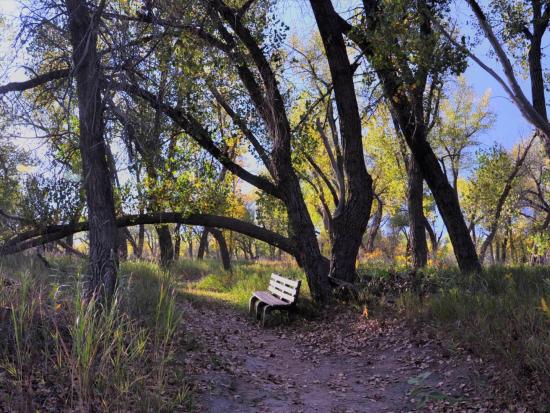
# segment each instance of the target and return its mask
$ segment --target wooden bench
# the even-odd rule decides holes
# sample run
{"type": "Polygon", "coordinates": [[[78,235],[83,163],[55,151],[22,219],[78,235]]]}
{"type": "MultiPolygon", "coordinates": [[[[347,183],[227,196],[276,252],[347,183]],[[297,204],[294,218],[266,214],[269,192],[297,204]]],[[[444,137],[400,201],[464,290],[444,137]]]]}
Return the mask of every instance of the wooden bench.
{"type": "Polygon", "coordinates": [[[266,326],[266,321],[268,314],[274,310],[281,310],[290,311],[295,310],[297,300],[299,293],[301,282],[285,278],[278,274],[272,273],[267,291],[255,291],[249,301],[249,311],[251,315],[255,313],[257,319],[261,320],[262,326],[266,326]]]}

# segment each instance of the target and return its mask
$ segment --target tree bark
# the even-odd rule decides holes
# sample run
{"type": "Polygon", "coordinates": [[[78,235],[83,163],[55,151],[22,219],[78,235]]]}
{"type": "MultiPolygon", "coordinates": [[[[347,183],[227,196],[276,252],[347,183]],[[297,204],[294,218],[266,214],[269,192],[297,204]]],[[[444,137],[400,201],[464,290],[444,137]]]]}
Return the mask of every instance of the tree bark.
{"type": "Polygon", "coordinates": [[[225,238],[220,230],[213,228],[208,228],[208,232],[212,234],[218,244],[219,249],[222,263],[224,269],[228,271],[232,270],[230,256],[229,252],[225,238]]]}
{"type": "Polygon", "coordinates": [[[174,230],[174,259],[178,260],[180,256],[181,246],[181,234],[180,232],[181,224],[176,224],[174,230]]]}
{"type": "Polygon", "coordinates": [[[72,61],[75,65],[72,69],[76,82],[78,100],[80,133],[79,143],[82,160],[82,173],[86,195],[89,220],[90,255],[86,286],[86,296],[97,294],[100,299],[110,300],[114,292],[117,278],[118,262],[116,254],[117,231],[113,193],[106,153],[104,138],[103,110],[104,106],[101,95],[100,80],[101,76],[99,58],[97,52],[97,33],[100,7],[93,17],[84,0],[65,0],[69,16],[70,41],[73,49],[72,61]]]}
{"type": "Polygon", "coordinates": [[[158,242],[160,254],[160,263],[163,268],[167,268],[174,259],[174,250],[172,242],[172,236],[168,225],[156,225],[155,228],[158,238],[158,242]]]}
{"type": "Polygon", "coordinates": [[[330,0],[311,0],[311,4],[325,50],[333,84],[343,150],[343,168],[348,181],[346,191],[340,191],[339,201],[331,223],[332,239],[329,277],[353,283],[356,277],[356,261],[359,249],[369,220],[373,198],[372,179],[366,169],[363,148],[361,119],[357,102],[353,75],[354,69],[350,63],[344,38],[338,23],[332,16],[336,13],[330,0]]]}
{"type": "Polygon", "coordinates": [[[375,240],[379,230],[381,224],[383,212],[383,205],[380,199],[377,196],[377,208],[375,214],[373,215],[371,224],[367,234],[367,240],[366,244],[365,249],[367,253],[372,253],[375,248],[374,243],[375,245],[375,240]]]}
{"type": "Polygon", "coordinates": [[[204,228],[201,234],[197,255],[197,259],[202,260],[204,259],[204,255],[207,249],[208,241],[208,229],[204,228]]]}
{"type": "Polygon", "coordinates": [[[408,191],[407,196],[409,223],[412,264],[415,269],[424,267],[427,263],[427,256],[428,252],[426,236],[425,221],[423,206],[423,178],[419,167],[413,157],[410,157],[408,161],[408,191]]]}

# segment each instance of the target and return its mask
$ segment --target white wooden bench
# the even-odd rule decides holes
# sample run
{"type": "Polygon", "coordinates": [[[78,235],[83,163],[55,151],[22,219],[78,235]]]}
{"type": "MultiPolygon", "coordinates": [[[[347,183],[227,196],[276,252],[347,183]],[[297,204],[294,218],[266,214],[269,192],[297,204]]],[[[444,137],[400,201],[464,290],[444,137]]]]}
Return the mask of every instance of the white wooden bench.
{"type": "Polygon", "coordinates": [[[300,280],[293,280],[283,277],[279,274],[272,273],[267,291],[255,291],[249,301],[249,312],[251,315],[255,313],[257,319],[261,320],[262,326],[266,326],[266,319],[269,313],[275,310],[291,311],[295,310],[301,284],[300,280]]]}

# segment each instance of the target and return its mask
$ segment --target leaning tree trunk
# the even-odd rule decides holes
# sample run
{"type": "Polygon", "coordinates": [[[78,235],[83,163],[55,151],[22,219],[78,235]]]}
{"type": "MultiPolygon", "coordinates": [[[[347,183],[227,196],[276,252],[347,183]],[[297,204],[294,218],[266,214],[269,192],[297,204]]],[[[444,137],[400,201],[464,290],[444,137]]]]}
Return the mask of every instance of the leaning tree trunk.
{"type": "Polygon", "coordinates": [[[70,41],[73,49],[72,57],[73,67],[72,72],[76,80],[79,114],[79,144],[82,161],[82,173],[90,224],[89,233],[90,242],[89,253],[89,264],[86,288],[86,296],[96,294],[102,299],[110,299],[114,292],[117,278],[118,262],[116,254],[117,228],[115,218],[115,208],[111,178],[107,160],[104,138],[103,112],[104,106],[102,101],[100,84],[101,78],[99,57],[97,51],[97,39],[98,21],[92,19],[90,11],[84,0],[65,0],[69,16],[70,41]]]}
{"type": "Polygon", "coordinates": [[[222,263],[224,269],[228,271],[232,270],[230,256],[229,252],[225,238],[220,230],[213,228],[209,228],[208,230],[216,240],[218,244],[219,249],[222,263]]]}
{"type": "Polygon", "coordinates": [[[423,179],[421,171],[413,157],[411,156],[408,161],[408,190],[407,197],[410,235],[410,241],[412,261],[413,268],[417,269],[426,266],[428,250],[427,245],[425,225],[425,219],[423,208],[423,179]]]}
{"type": "Polygon", "coordinates": [[[411,149],[430,188],[447,229],[458,265],[463,272],[479,272],[481,269],[480,263],[461,210],[458,198],[456,193],[447,180],[441,168],[433,151],[427,142],[424,137],[418,144],[415,139],[411,140],[411,149]]]}
{"type": "Polygon", "coordinates": [[[363,36],[360,30],[356,30],[335,13],[331,14],[335,23],[357,44],[373,65],[382,84],[386,99],[391,108],[392,114],[402,133],[420,169],[425,180],[433,195],[449,235],[459,267],[464,272],[481,271],[481,266],[473,243],[464,220],[457,195],[444,173],[434,152],[427,140],[427,129],[425,123],[423,85],[417,86],[414,91],[407,92],[408,86],[399,75],[399,71],[385,64],[381,64],[373,51],[369,42],[369,34],[376,36],[376,20],[375,13],[370,8],[367,17],[367,35],[363,36]]]}
{"type": "MultiPolygon", "coordinates": [[[[547,110],[546,107],[544,74],[541,62],[542,56],[541,44],[543,35],[545,30],[540,31],[540,29],[535,32],[530,45],[528,55],[528,62],[531,86],[532,99],[533,107],[540,115],[544,121],[548,122],[547,110]]],[[[550,137],[543,130],[539,129],[539,133],[545,150],[546,156],[550,158],[550,137]]]]}
{"type": "Polygon", "coordinates": [[[174,250],[172,242],[172,236],[169,227],[166,225],[159,225],[155,227],[157,234],[158,238],[158,242],[160,253],[160,262],[162,267],[166,268],[173,262],[174,258],[174,250]]]}
{"type": "Polygon", "coordinates": [[[439,245],[439,241],[437,236],[432,226],[425,215],[424,216],[424,225],[430,239],[431,249],[432,258],[436,258],[439,245]]]}

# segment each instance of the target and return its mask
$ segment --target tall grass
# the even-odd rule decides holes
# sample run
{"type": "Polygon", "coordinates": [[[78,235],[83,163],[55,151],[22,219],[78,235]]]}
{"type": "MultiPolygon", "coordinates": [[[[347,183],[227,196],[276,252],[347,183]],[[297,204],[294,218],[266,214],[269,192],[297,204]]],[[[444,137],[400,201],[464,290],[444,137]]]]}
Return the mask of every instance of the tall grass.
{"type": "Polygon", "coordinates": [[[189,402],[190,394],[184,380],[175,389],[171,384],[171,366],[176,350],[175,341],[180,321],[176,305],[176,284],[173,278],[150,263],[130,263],[122,265],[120,286],[109,306],[105,307],[83,298],[79,278],[69,271],[79,267],[79,263],[53,259],[57,268],[53,271],[30,263],[28,272],[23,272],[24,263],[13,261],[8,281],[5,275],[7,266],[5,260],[0,270],[0,375],[3,369],[11,377],[6,386],[11,395],[5,407],[11,410],[41,410],[46,400],[60,410],[95,411],[165,411],[182,410],[189,402]],[[36,383],[43,383],[36,391],[36,383]],[[35,397],[38,390],[42,397],[35,397]]]}
{"type": "Polygon", "coordinates": [[[521,267],[492,267],[477,275],[462,275],[456,271],[449,271],[430,274],[431,279],[438,287],[438,292],[423,298],[410,292],[403,293],[398,303],[400,308],[407,317],[417,319],[434,325],[438,330],[450,333],[461,347],[481,357],[491,359],[508,369],[511,374],[505,384],[520,395],[527,389],[533,390],[535,394],[540,395],[542,408],[550,409],[550,319],[540,304],[550,299],[550,268],[538,267],[531,268],[521,267]]]}

